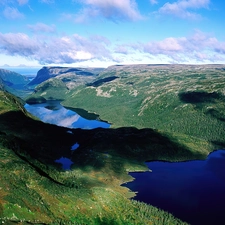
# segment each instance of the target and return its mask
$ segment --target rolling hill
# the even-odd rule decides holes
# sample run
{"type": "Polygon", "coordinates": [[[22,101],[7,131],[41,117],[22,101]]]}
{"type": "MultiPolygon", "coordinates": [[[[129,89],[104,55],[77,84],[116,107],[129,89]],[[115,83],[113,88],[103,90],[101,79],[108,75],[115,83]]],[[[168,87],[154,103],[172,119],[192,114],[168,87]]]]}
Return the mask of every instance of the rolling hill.
{"type": "Polygon", "coordinates": [[[6,224],[103,224],[186,224],[171,215],[156,208],[130,199],[134,194],[120,184],[133,180],[128,174],[129,171],[143,171],[147,169],[143,162],[148,158],[161,158],[175,160],[181,160],[185,158],[205,157],[204,155],[192,152],[168,137],[152,129],[139,129],[128,127],[113,129],[97,129],[91,130],[69,129],[43,123],[35,119],[24,110],[22,100],[4,91],[0,91],[0,211],[0,222],[6,224]],[[73,163],[70,170],[64,170],[56,160],[62,157],[70,159],[73,163]],[[71,151],[71,146],[79,142],[79,148],[75,151],[71,151]]]}
{"type": "MultiPolygon", "coordinates": [[[[201,151],[205,154],[213,150],[225,147],[225,137],[224,133],[225,129],[225,107],[224,103],[225,99],[225,65],[116,65],[103,70],[95,79],[88,83],[79,85],[70,89],[61,89],[62,103],[64,106],[72,108],[81,112],[85,110],[89,112],[98,114],[102,120],[107,121],[115,128],[123,127],[152,128],[167,134],[178,141],[181,144],[194,151],[201,151]],[[201,143],[208,143],[203,145],[201,143]]],[[[35,98],[39,96],[49,99],[56,97],[59,89],[55,88],[46,81],[44,90],[41,90],[42,84],[36,87],[36,92],[31,96],[35,98]]],[[[81,116],[86,116],[87,112],[81,116]]]]}

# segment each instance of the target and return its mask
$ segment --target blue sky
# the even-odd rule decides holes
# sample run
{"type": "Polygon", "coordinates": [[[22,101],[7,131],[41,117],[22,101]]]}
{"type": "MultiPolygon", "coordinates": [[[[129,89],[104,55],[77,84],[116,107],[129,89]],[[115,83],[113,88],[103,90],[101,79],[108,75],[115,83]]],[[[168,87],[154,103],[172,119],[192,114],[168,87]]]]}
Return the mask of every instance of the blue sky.
{"type": "Polygon", "coordinates": [[[55,65],[70,66],[97,66],[106,67],[113,64],[154,63],[183,63],[188,64],[225,63],[225,1],[219,0],[0,0],[0,65],[7,64],[11,66],[17,66],[21,64],[29,66],[55,65]]]}

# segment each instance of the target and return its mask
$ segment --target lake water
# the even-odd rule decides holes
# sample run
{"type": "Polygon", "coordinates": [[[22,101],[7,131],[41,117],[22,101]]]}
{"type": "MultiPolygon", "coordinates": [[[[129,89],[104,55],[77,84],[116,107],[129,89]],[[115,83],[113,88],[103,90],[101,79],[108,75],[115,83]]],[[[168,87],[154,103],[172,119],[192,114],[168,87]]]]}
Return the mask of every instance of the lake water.
{"type": "MultiPolygon", "coordinates": [[[[61,105],[59,101],[47,101],[46,103],[36,104],[25,104],[25,109],[30,113],[44,122],[64,127],[71,128],[92,129],[101,127],[102,128],[108,128],[111,126],[108,123],[96,120],[88,120],[83,118],[79,115],[73,111],[65,108],[61,105]]],[[[70,170],[71,166],[73,163],[70,159],[63,156],[60,158],[55,160],[56,163],[60,163],[62,165],[62,169],[65,170],[70,170]]],[[[77,142],[72,145],[70,151],[74,151],[78,149],[80,145],[77,142]]],[[[67,131],[68,133],[72,133],[72,131],[67,131]]]]}
{"type": "MultiPolygon", "coordinates": [[[[136,180],[123,185],[138,193],[134,199],[145,202],[169,212],[182,220],[194,225],[225,225],[225,150],[219,150],[210,154],[206,160],[198,160],[175,163],[155,161],[146,163],[149,168],[153,172],[135,173],[130,173],[136,180]]],[[[59,102],[53,101],[48,101],[47,103],[31,105],[27,104],[25,106],[26,110],[44,122],[54,124],[65,127],[72,128],[93,129],[98,127],[109,128],[110,124],[101,121],[93,120],[88,120],[83,118],[73,111],[65,108],[59,102]]],[[[54,162],[61,163],[63,170],[69,170],[73,162],[68,158],[63,156],[54,162]]],[[[74,151],[80,146],[77,142],[72,145],[70,150],[74,151]]]]}
{"type": "Polygon", "coordinates": [[[47,101],[46,103],[38,104],[25,104],[25,109],[33,115],[38,118],[42,121],[48,123],[53,124],[64,127],[71,128],[91,129],[98,128],[109,128],[111,124],[97,120],[88,120],[83,118],[75,112],[67,109],[62,106],[59,101],[47,101]]]}
{"type": "Polygon", "coordinates": [[[73,163],[70,159],[65,157],[62,157],[54,161],[57,163],[63,164],[62,165],[63,170],[70,170],[70,168],[73,163]]]}
{"type": "Polygon", "coordinates": [[[131,173],[129,174],[135,178],[135,180],[126,184],[127,187],[134,191],[138,192],[134,199],[145,202],[169,212],[182,220],[194,225],[210,225],[225,225],[225,150],[218,150],[210,154],[206,160],[199,160],[175,163],[155,161],[147,163],[148,168],[153,172],[135,173],[131,173]]]}

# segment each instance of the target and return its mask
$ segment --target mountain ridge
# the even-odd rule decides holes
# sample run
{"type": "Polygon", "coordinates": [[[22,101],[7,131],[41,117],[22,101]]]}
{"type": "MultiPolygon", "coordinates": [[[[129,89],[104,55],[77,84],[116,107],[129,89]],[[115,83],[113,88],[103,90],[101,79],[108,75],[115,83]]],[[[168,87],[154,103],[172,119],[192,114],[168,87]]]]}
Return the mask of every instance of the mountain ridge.
{"type": "Polygon", "coordinates": [[[89,68],[71,67],[66,67],[52,66],[48,66],[50,67],[45,66],[37,72],[37,76],[28,84],[31,85],[37,85],[51,78],[53,78],[61,75],[68,76],[72,75],[89,76],[95,76],[104,68],[89,68]]]}

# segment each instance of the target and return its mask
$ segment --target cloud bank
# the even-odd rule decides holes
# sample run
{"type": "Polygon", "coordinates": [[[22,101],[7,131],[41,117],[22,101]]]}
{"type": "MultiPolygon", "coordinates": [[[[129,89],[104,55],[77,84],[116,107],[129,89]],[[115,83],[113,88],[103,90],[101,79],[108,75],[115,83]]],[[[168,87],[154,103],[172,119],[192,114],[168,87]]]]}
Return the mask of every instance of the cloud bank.
{"type": "Polygon", "coordinates": [[[78,62],[94,60],[99,60],[103,62],[109,61],[116,62],[122,62],[130,57],[137,61],[137,56],[141,59],[143,55],[148,56],[150,62],[152,58],[158,58],[165,57],[172,62],[181,63],[193,61],[194,62],[204,62],[220,60],[225,60],[225,42],[220,42],[217,38],[197,30],[195,33],[187,37],[169,37],[159,41],[152,41],[145,43],[125,43],[122,45],[114,45],[106,38],[102,36],[96,36],[84,37],[77,34],[74,34],[70,36],[54,37],[35,35],[31,37],[23,33],[8,33],[6,34],[0,33],[0,51],[3,53],[8,55],[21,56],[31,60],[36,60],[41,64],[70,64],[78,62]]]}
{"type": "Polygon", "coordinates": [[[165,55],[173,60],[178,63],[187,61],[188,58],[193,59],[197,62],[204,62],[204,60],[208,60],[212,62],[216,61],[221,57],[225,59],[224,51],[225,47],[225,42],[219,42],[216,38],[206,34],[200,31],[196,31],[194,34],[188,37],[177,37],[179,38],[170,37],[160,41],[155,41],[140,45],[139,44],[138,50],[148,53],[152,55],[165,55]],[[222,53],[220,55],[215,53],[222,53]]]}
{"type": "Polygon", "coordinates": [[[109,42],[106,38],[99,36],[94,36],[87,38],[81,36],[77,34],[70,36],[54,37],[40,36],[36,36],[30,37],[23,33],[8,33],[6,34],[0,33],[0,48],[1,52],[8,55],[21,56],[25,57],[31,60],[38,60],[41,64],[62,63],[72,63],[94,59],[98,59],[102,60],[111,58],[111,55],[109,51],[106,46],[109,42]]]}

